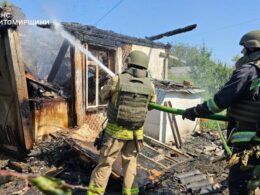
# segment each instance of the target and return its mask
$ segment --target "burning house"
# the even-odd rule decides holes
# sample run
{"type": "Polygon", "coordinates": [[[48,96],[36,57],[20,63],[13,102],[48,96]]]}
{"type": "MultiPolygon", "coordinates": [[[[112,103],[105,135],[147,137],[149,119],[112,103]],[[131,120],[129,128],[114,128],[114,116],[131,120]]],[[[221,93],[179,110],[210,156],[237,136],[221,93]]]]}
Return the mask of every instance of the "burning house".
{"type": "MultiPolygon", "coordinates": [[[[104,113],[104,106],[99,101],[99,91],[107,77],[106,73],[98,67],[100,62],[106,67],[116,74],[121,72],[124,68],[124,59],[131,51],[137,49],[146,52],[150,58],[149,70],[152,78],[161,79],[167,79],[167,61],[159,55],[169,52],[170,46],[159,43],[156,43],[150,40],[136,38],[118,34],[110,31],[101,30],[94,27],[71,23],[62,23],[63,28],[78,39],[75,43],[60,36],[47,29],[25,29],[14,26],[2,26],[1,30],[0,67],[0,78],[1,124],[0,129],[1,136],[0,141],[2,148],[17,154],[24,154],[31,150],[34,143],[37,143],[56,132],[61,132],[65,134],[70,138],[76,138],[78,144],[84,142],[80,147],[85,147],[86,156],[92,159],[97,160],[98,153],[93,146],[93,141],[101,129],[105,118],[104,113]],[[94,56],[90,57],[81,52],[82,47],[87,51],[91,52],[94,56]],[[80,43],[80,47],[76,46],[80,43]]],[[[115,168],[116,172],[120,175],[120,169],[115,168]]],[[[155,161],[144,155],[143,158],[155,161]]],[[[161,168],[166,168],[163,164],[154,162],[160,164],[161,168]]],[[[2,11],[13,11],[11,7],[10,9],[2,11]]],[[[158,153],[152,149],[151,153],[158,153]]],[[[171,164],[176,161],[168,161],[171,164]]],[[[178,151],[176,155],[181,155],[178,151]]]]}
{"type": "MultiPolygon", "coordinates": [[[[99,101],[99,91],[108,78],[106,69],[115,74],[121,73],[125,67],[125,58],[132,50],[140,50],[146,53],[150,58],[149,67],[150,76],[155,80],[160,104],[169,103],[180,104],[179,100],[182,99],[183,108],[188,100],[190,106],[201,101],[200,95],[202,91],[193,89],[188,86],[169,83],[167,75],[170,45],[154,42],[158,36],[143,39],[120,34],[110,31],[102,30],[92,26],[82,25],[75,23],[62,23],[59,30],[51,25],[27,29],[22,26],[18,27],[8,25],[0,27],[0,132],[0,144],[2,149],[20,155],[26,154],[34,148],[33,153],[42,145],[47,152],[42,154],[47,156],[56,150],[54,144],[60,140],[70,149],[77,152],[81,158],[96,162],[99,154],[93,145],[93,141],[103,127],[105,119],[105,105],[99,101]],[[44,142],[48,137],[55,140],[44,142]],[[54,151],[46,150],[47,146],[51,147],[54,151]],[[100,69],[100,64],[105,67],[100,69]]],[[[183,127],[179,120],[173,121],[175,116],[162,115],[158,113],[150,113],[145,127],[144,148],[139,156],[138,177],[139,186],[143,186],[180,164],[191,160],[194,154],[186,153],[164,143],[172,139],[176,146],[180,145],[183,127]],[[159,116],[157,122],[153,125],[153,116],[159,116]],[[170,124],[174,122],[175,128],[170,124]]],[[[113,176],[119,178],[123,175],[118,158],[113,167],[113,176]]],[[[14,12],[13,8],[6,7],[3,12],[14,12]]],[[[197,123],[190,122],[187,128],[197,123]]],[[[211,182],[206,184],[211,187],[211,182]]]]}
{"type": "Polygon", "coordinates": [[[92,26],[82,25],[75,23],[62,23],[63,28],[77,39],[77,44],[84,48],[86,52],[91,53],[94,58],[89,57],[69,41],[58,35],[48,29],[29,29],[6,26],[1,32],[1,72],[0,76],[2,85],[1,94],[1,114],[2,118],[1,127],[1,144],[4,148],[15,152],[26,151],[30,150],[34,142],[41,140],[45,137],[54,132],[70,128],[80,128],[85,124],[86,128],[91,130],[97,134],[102,128],[102,124],[105,118],[103,113],[105,105],[99,102],[99,92],[102,86],[108,77],[106,72],[99,67],[99,62],[115,74],[122,72],[125,67],[124,61],[127,55],[134,50],[140,50],[146,52],[150,59],[149,68],[150,76],[155,79],[159,80],[163,80],[167,79],[167,75],[168,65],[166,57],[170,50],[170,46],[147,39],[137,38],[124,35],[109,31],[102,30],[92,26]]]}
{"type": "MultiPolygon", "coordinates": [[[[125,68],[125,58],[132,50],[140,50],[146,53],[150,59],[148,69],[151,77],[157,81],[163,80],[167,79],[168,62],[171,45],[154,42],[157,36],[143,39],[124,35],[109,31],[99,29],[93,26],[82,25],[75,23],[62,23],[59,30],[53,25],[49,25],[31,28],[22,26],[3,26],[1,30],[1,72],[0,77],[2,85],[1,94],[1,114],[2,118],[1,127],[1,138],[0,142],[3,148],[18,153],[29,151],[33,145],[54,132],[79,129],[85,132],[89,132],[89,142],[93,142],[95,137],[100,131],[105,120],[104,109],[106,105],[99,102],[99,93],[101,88],[108,78],[106,71],[110,71],[114,74],[121,73],[125,68]]],[[[6,7],[3,11],[13,13],[15,16],[24,17],[17,8],[10,8],[6,7]]],[[[181,88],[188,88],[184,86],[178,86],[181,88]]],[[[150,127],[146,127],[148,132],[150,127]]],[[[155,136],[156,140],[161,140],[155,136]]]]}

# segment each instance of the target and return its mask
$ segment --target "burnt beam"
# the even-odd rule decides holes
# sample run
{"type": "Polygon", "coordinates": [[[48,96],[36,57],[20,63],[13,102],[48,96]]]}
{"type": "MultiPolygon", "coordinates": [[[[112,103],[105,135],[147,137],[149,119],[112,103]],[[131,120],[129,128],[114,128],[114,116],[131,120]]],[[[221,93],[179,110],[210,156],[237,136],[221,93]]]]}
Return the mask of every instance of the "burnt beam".
{"type": "Polygon", "coordinates": [[[62,44],[58,54],[53,65],[51,70],[48,76],[47,80],[48,82],[52,82],[55,78],[58,72],[64,58],[69,47],[69,42],[66,40],[64,40],[62,44]]]}
{"type": "Polygon", "coordinates": [[[21,150],[26,152],[32,148],[33,144],[32,121],[32,117],[29,104],[27,86],[23,61],[22,56],[22,50],[20,44],[20,40],[19,36],[18,31],[12,29],[8,29],[4,35],[4,44],[6,49],[7,63],[8,65],[12,88],[14,91],[14,103],[16,112],[17,124],[17,129],[20,143],[19,144],[21,150]]]}
{"type": "Polygon", "coordinates": [[[84,102],[83,81],[84,74],[83,69],[84,71],[84,66],[83,55],[77,48],[71,47],[70,52],[72,68],[72,79],[73,85],[72,83],[73,95],[73,112],[76,124],[73,125],[80,127],[82,125],[84,121],[85,112],[84,108],[85,108],[84,102]]]}
{"type": "Polygon", "coordinates": [[[194,25],[190,25],[183,28],[179,28],[171,31],[169,31],[165,33],[160,34],[149,37],[147,37],[145,38],[152,41],[160,39],[164,37],[167,37],[182,33],[190,31],[196,28],[197,26],[197,24],[192,24],[194,25]]]}
{"type": "Polygon", "coordinates": [[[30,78],[26,77],[26,78],[29,82],[33,83],[42,87],[46,90],[48,91],[52,91],[56,93],[65,98],[68,98],[63,95],[63,91],[55,88],[49,85],[50,84],[45,84],[30,78]]]}

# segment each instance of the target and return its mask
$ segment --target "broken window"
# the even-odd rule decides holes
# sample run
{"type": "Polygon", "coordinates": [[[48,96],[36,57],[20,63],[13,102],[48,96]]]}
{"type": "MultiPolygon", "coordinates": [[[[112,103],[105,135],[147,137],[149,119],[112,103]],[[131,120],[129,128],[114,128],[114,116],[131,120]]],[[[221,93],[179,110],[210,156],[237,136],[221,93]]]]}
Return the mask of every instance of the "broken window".
{"type": "MultiPolygon", "coordinates": [[[[101,69],[100,69],[97,63],[93,60],[89,58],[88,59],[86,65],[86,109],[89,110],[94,108],[95,109],[99,107],[104,107],[105,105],[106,104],[101,104],[99,100],[99,95],[101,88],[105,83],[108,78],[108,74],[101,69]]],[[[89,51],[102,63],[107,67],[111,69],[114,73],[115,69],[115,51],[111,49],[107,49],[102,47],[92,46],[89,45],[89,51]]]]}

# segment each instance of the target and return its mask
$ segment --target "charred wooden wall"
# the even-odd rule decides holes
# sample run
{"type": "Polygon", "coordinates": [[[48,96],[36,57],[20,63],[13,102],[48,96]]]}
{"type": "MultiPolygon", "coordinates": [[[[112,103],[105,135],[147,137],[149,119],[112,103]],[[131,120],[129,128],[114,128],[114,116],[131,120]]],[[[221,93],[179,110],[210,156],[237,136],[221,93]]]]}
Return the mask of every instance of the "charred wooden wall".
{"type": "Polygon", "coordinates": [[[42,100],[40,103],[34,102],[33,111],[32,109],[33,117],[33,124],[34,128],[33,133],[34,133],[34,137],[36,141],[42,139],[47,136],[51,133],[62,130],[67,129],[69,126],[68,108],[67,101],[64,99],[56,99],[52,100],[46,99],[47,100],[42,100]]]}
{"type": "MultiPolygon", "coordinates": [[[[86,91],[86,81],[87,77],[86,66],[88,62],[88,58],[77,49],[70,46],[65,41],[60,50],[54,64],[52,73],[56,73],[49,77],[49,82],[53,81],[57,73],[61,63],[65,55],[65,51],[70,47],[71,72],[71,78],[68,85],[71,87],[71,95],[68,99],[56,94],[56,97],[31,97],[28,91],[29,81],[26,77],[24,65],[20,47],[19,34],[18,30],[8,29],[1,32],[0,43],[0,83],[0,145],[17,152],[21,147],[25,152],[32,148],[33,142],[43,138],[49,134],[69,127],[81,127],[85,122],[92,130],[99,131],[102,129],[102,125],[105,119],[104,111],[99,108],[90,111],[86,110],[86,91]]],[[[86,48],[98,50],[98,54],[101,51],[106,54],[107,66],[116,73],[119,73],[126,67],[124,63],[125,59],[131,51],[137,47],[130,42],[123,42],[119,45],[112,46],[96,45],[93,43],[89,45],[85,44],[86,48]]],[[[163,50],[161,44],[154,44],[149,42],[154,47],[154,50],[163,50]]],[[[138,49],[147,48],[145,51],[149,54],[149,47],[139,46],[138,49]]],[[[154,66],[161,65],[156,63],[154,66]]],[[[145,45],[148,44],[145,40],[145,45]]],[[[37,82],[41,85],[36,78],[37,82]]]]}
{"type": "Polygon", "coordinates": [[[4,43],[4,35],[2,34],[1,33],[0,46],[0,100],[0,143],[8,147],[12,147],[16,151],[19,144],[19,134],[17,130],[17,125],[18,121],[16,113],[17,109],[14,103],[15,102],[17,98],[14,93],[14,89],[12,87],[10,72],[9,73],[6,55],[6,51],[4,43]]]}
{"type": "Polygon", "coordinates": [[[19,36],[18,32],[12,29],[8,29],[1,31],[0,46],[0,94],[0,115],[3,117],[0,117],[1,139],[0,141],[2,146],[7,149],[17,152],[21,150],[24,151],[28,150],[32,147],[33,141],[31,123],[31,115],[29,105],[27,86],[26,81],[25,74],[20,45],[19,36]]]}

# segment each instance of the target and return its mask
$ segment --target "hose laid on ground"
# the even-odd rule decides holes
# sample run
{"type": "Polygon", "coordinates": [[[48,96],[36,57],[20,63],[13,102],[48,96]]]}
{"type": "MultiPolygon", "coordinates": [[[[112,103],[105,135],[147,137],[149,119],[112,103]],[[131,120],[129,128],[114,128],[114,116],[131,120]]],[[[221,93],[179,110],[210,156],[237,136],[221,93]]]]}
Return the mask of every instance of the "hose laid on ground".
{"type": "MultiPolygon", "coordinates": [[[[183,114],[185,111],[186,110],[174,108],[170,107],[162,106],[158,104],[151,102],[149,104],[149,108],[151,108],[161,111],[171,113],[178,115],[183,115],[183,114]]],[[[200,118],[202,118],[214,120],[223,121],[228,121],[227,116],[218,114],[215,114],[207,116],[203,117],[200,118]]]]}

